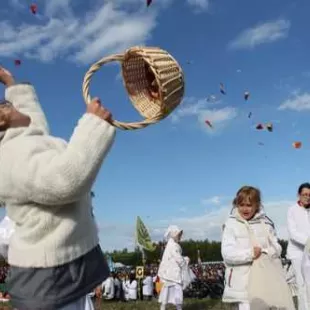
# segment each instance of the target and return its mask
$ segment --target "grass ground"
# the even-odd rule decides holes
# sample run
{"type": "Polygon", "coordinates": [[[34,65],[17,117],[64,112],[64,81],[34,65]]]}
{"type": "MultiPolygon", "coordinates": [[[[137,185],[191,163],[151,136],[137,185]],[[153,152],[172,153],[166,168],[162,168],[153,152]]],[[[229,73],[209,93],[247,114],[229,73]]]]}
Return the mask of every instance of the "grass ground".
{"type": "MultiPolygon", "coordinates": [[[[103,303],[102,310],[159,310],[160,306],[159,306],[158,302],[154,301],[155,302],[147,302],[125,303],[112,303],[114,304],[103,303]]],[[[213,300],[208,300],[186,300],[183,306],[183,310],[204,310],[208,309],[213,310],[226,310],[231,309],[219,301],[213,300]]],[[[175,307],[170,306],[167,310],[175,310],[175,307]]]]}
{"type": "MultiPolygon", "coordinates": [[[[119,303],[111,302],[104,302],[102,305],[102,310],[159,310],[159,305],[157,301],[149,302],[143,302],[138,301],[138,302],[119,303]]],[[[200,300],[190,300],[186,299],[183,306],[183,310],[204,310],[208,309],[213,310],[226,310],[231,309],[224,305],[219,301],[215,300],[206,300],[208,299],[200,300]]],[[[10,310],[12,309],[9,305],[5,304],[0,305],[0,310],[10,310]]],[[[168,310],[174,310],[174,307],[168,307],[168,310]]]]}

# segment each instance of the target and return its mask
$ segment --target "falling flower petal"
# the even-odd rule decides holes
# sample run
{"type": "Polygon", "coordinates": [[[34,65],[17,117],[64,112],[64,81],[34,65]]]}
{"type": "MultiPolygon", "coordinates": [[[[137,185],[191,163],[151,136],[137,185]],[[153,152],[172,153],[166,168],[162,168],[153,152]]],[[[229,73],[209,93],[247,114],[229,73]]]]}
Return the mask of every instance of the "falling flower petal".
{"type": "Polygon", "coordinates": [[[296,149],[300,149],[302,146],[302,142],[298,141],[297,141],[293,143],[293,147],[296,149]]]}
{"type": "Polygon", "coordinates": [[[270,132],[274,131],[273,130],[273,124],[272,123],[268,123],[267,125],[266,123],[266,129],[270,132]]]}
{"type": "Polygon", "coordinates": [[[33,14],[36,14],[37,12],[37,5],[35,4],[31,4],[30,9],[33,14]]]}
{"type": "Polygon", "coordinates": [[[220,92],[224,95],[226,95],[226,91],[223,83],[220,83],[220,92]]]}
{"type": "Polygon", "coordinates": [[[214,128],[213,127],[212,123],[208,120],[206,120],[205,122],[210,128],[214,128]]]}

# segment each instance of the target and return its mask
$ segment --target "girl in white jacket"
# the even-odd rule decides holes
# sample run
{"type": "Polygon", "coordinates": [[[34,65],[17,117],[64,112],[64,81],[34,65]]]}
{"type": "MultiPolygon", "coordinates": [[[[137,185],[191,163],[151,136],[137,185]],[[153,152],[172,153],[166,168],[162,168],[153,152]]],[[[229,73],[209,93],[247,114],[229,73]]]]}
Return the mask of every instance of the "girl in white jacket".
{"type": "Polygon", "coordinates": [[[182,250],[179,244],[183,233],[176,225],[170,225],[164,237],[168,240],[158,271],[158,275],[164,284],[159,297],[159,303],[161,303],[161,310],[165,310],[168,303],[175,305],[177,310],[182,310],[183,298],[183,275],[184,271],[187,267],[189,262],[189,257],[182,257],[182,250]]]}
{"type": "Polygon", "coordinates": [[[269,256],[280,257],[282,249],[277,239],[273,223],[264,213],[261,204],[261,197],[259,189],[249,186],[244,186],[238,191],[233,203],[233,209],[229,218],[226,222],[223,233],[222,242],[222,255],[227,268],[225,273],[226,283],[223,297],[223,301],[227,303],[237,303],[240,310],[249,310],[250,308],[247,288],[251,265],[254,260],[259,258],[263,252],[267,252],[267,248],[269,256]],[[253,247],[250,237],[248,229],[246,225],[249,225],[257,240],[259,246],[253,247]],[[269,231],[267,235],[266,226],[269,231]],[[266,235],[270,236],[269,241],[266,235]],[[267,247],[270,243],[272,247],[267,247]]]}

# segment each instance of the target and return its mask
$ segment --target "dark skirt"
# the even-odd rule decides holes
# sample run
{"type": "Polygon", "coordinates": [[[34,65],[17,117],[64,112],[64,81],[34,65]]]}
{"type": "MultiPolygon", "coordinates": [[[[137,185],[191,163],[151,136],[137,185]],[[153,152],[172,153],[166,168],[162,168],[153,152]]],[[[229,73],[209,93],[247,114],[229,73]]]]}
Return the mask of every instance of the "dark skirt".
{"type": "Polygon", "coordinates": [[[109,276],[110,270],[99,245],[81,257],[73,261],[63,265],[49,268],[24,268],[11,266],[7,279],[7,286],[13,307],[22,310],[55,310],[65,306],[77,300],[91,292],[94,288],[103,282],[109,276]]]}

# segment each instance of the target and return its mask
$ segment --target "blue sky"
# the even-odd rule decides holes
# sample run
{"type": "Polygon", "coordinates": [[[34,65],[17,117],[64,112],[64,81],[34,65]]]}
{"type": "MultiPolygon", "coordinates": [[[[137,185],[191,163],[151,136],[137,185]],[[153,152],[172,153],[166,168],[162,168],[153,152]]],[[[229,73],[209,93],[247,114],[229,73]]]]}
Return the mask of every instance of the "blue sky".
{"type": "MultiPolygon", "coordinates": [[[[286,237],[285,219],[287,207],[295,201],[298,184],[310,179],[307,169],[310,152],[308,124],[310,104],[309,27],[308,13],[310,5],[307,1],[269,0],[254,1],[238,0],[153,0],[153,4],[147,9],[144,0],[83,1],[79,0],[38,0],[38,14],[34,16],[28,11],[31,1],[3,0],[0,12],[2,34],[0,38],[0,61],[21,81],[31,81],[35,86],[50,123],[52,134],[69,139],[75,125],[86,109],[81,93],[81,86],[84,75],[91,64],[102,57],[138,44],[160,47],[170,52],[181,64],[185,73],[186,93],[183,102],[172,115],[158,124],[139,131],[129,132],[118,131],[115,144],[103,166],[94,188],[96,195],[94,203],[103,249],[133,247],[135,218],[139,214],[150,229],[155,240],[159,240],[168,224],[176,223],[184,228],[185,237],[219,239],[221,226],[230,208],[230,202],[240,186],[247,184],[258,186],[262,191],[267,211],[275,221],[281,236],[286,237]],[[256,131],[255,124],[273,122],[274,132],[256,131]],[[292,146],[293,141],[303,141],[303,147],[297,151],[292,146]],[[228,95],[220,95],[219,86],[223,82],[228,95]],[[252,94],[247,102],[243,100],[245,90],[252,94]],[[205,123],[206,118],[213,123],[215,129],[210,129],[205,123]],[[14,67],[14,59],[21,59],[21,66],[14,67]],[[210,95],[216,96],[215,102],[206,102],[210,95]],[[252,119],[248,118],[248,112],[252,112],[252,119]]],[[[91,87],[91,95],[100,97],[116,119],[126,121],[139,120],[140,116],[133,108],[123,88],[118,66],[107,66],[95,75],[91,87]]]]}

